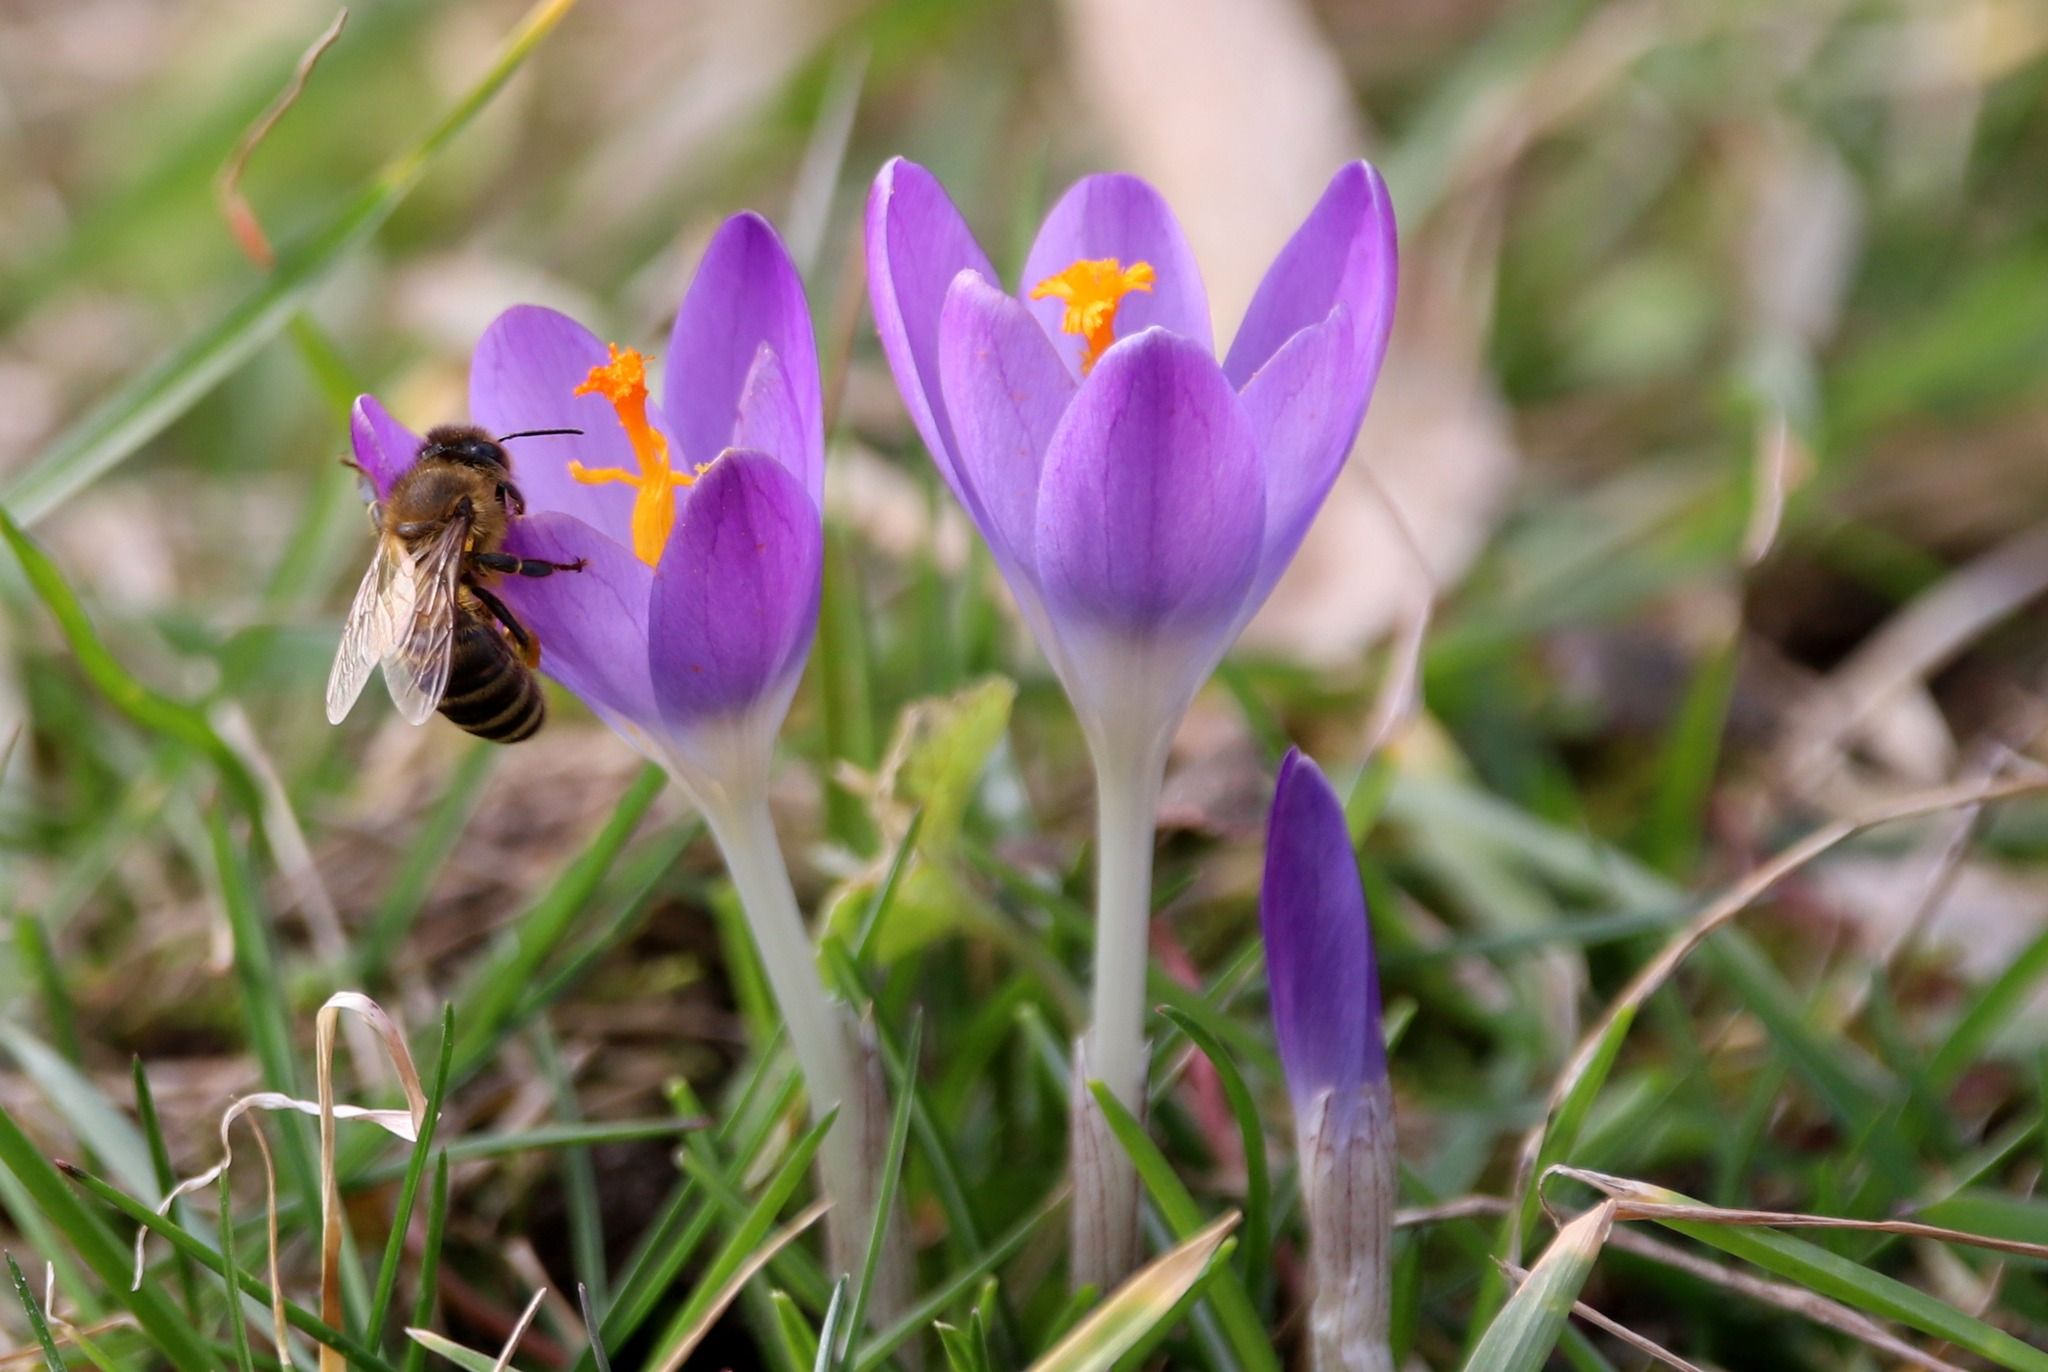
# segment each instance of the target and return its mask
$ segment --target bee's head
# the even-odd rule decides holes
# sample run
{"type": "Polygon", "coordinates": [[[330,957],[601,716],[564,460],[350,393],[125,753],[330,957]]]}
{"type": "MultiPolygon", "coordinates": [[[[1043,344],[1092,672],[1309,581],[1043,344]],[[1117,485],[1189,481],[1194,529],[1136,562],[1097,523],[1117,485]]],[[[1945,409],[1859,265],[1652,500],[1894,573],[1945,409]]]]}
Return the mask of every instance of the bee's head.
{"type": "Polygon", "coordinates": [[[442,426],[429,431],[419,453],[419,459],[447,461],[488,470],[504,471],[509,468],[508,455],[502,445],[482,429],[463,426],[442,426]]]}

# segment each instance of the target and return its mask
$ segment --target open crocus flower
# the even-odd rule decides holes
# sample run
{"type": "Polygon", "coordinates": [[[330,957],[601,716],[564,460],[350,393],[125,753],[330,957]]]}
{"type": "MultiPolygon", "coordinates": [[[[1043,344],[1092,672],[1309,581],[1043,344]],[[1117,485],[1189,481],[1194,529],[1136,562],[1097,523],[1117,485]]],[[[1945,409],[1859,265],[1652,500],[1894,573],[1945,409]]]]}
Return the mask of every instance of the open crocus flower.
{"type": "MultiPolygon", "coordinates": [[[[582,433],[515,442],[513,475],[527,512],[513,523],[507,548],[523,557],[588,561],[584,572],[551,580],[502,582],[502,596],[544,645],[541,667],[702,800],[714,804],[758,788],[808,651],[816,619],[822,561],[823,434],[815,349],[801,281],[773,229],[756,215],[730,219],[712,240],[675,323],[663,370],[661,403],[650,397],[645,357],[608,344],[558,311],[528,306],[511,308],[490,325],[472,357],[472,420],[492,433],[565,428],[582,433]]],[[[353,433],[359,463],[382,494],[411,461],[419,440],[366,396],[355,409],[353,433]]]]}
{"type": "Polygon", "coordinates": [[[1390,1296],[1388,1254],[1396,1195],[1396,1150],[1377,970],[1362,886],[1341,802],[1319,769],[1296,749],[1282,763],[1269,823],[1260,910],[1276,1039],[1293,1102],[1304,1211],[1310,1233],[1310,1338],[1316,1372],[1381,1372],[1392,1367],[1387,1341],[1390,1296]]]}
{"type": "MultiPolygon", "coordinates": [[[[583,561],[584,570],[541,580],[505,579],[496,589],[542,644],[540,667],[671,775],[701,809],[728,863],[818,1114],[842,1109],[820,1158],[834,1201],[835,1259],[858,1271],[875,1168],[861,1155],[876,1098],[845,1011],[823,990],[766,802],[771,753],[813,639],[822,573],[823,411],[813,333],[801,279],[773,228],[757,215],[730,218],[712,239],[680,309],[665,353],[659,402],[648,391],[647,360],[548,308],[514,307],[490,325],[472,357],[471,418],[494,435],[567,428],[581,433],[515,442],[512,476],[526,507],[506,540],[512,554],[556,562],[583,561]]],[[[352,423],[358,461],[382,494],[411,461],[420,441],[366,396],[352,423]]]]}
{"type": "MultiPolygon", "coordinates": [[[[977,525],[1078,714],[1098,770],[1098,935],[1093,1028],[1083,1046],[1085,1069],[1135,1109],[1144,1083],[1143,993],[1153,813],[1169,743],[1191,699],[1284,571],[1342,465],[1358,430],[1386,348],[1396,294],[1395,224],[1383,182],[1364,162],[1344,167],[1270,268],[1225,356],[1217,361],[1205,291],[1192,252],[1162,197],[1142,180],[1117,174],[1083,179],[1049,213],[1028,255],[1018,293],[1006,290],[943,189],[923,167],[898,159],[880,172],[867,205],[867,257],[873,314],[898,386],[943,478],[977,525]]],[[[1075,1278],[1113,1285],[1136,1260],[1137,1184],[1120,1150],[1092,1121],[1092,1095],[1077,1092],[1075,1278]]]]}

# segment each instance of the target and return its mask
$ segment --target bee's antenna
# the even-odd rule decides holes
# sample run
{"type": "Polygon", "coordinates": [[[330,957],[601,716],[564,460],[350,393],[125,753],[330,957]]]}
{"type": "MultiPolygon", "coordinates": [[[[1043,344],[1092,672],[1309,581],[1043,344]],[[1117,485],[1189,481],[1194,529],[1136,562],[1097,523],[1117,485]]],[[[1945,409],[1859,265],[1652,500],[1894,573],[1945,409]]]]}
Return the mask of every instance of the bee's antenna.
{"type": "Polygon", "coordinates": [[[495,441],[503,443],[514,439],[533,436],[572,435],[580,436],[584,434],[584,430],[573,428],[545,428],[511,433],[499,436],[495,441]]]}

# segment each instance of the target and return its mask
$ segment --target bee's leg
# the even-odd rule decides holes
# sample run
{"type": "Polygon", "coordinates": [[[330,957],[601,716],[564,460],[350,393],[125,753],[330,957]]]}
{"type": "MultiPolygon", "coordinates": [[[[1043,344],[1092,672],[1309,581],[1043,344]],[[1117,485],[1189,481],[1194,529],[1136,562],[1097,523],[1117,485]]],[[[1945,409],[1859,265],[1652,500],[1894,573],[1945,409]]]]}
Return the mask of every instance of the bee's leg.
{"type": "Polygon", "coordinates": [[[571,562],[554,562],[541,559],[528,559],[500,552],[475,552],[470,555],[471,564],[487,571],[519,575],[532,578],[545,577],[559,571],[581,571],[587,566],[587,559],[578,558],[571,562]]]}
{"type": "Polygon", "coordinates": [[[482,587],[472,584],[466,588],[507,631],[519,655],[529,668],[537,668],[540,660],[540,645],[538,639],[517,619],[503,602],[482,587]]]}

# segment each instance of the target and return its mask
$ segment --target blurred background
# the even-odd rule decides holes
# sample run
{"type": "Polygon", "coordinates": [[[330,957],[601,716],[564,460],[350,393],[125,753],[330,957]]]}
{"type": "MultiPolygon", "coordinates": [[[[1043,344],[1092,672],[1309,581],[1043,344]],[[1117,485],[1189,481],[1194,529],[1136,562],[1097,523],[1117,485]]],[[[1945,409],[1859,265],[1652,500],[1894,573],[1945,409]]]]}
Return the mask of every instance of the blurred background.
{"type": "MultiPolygon", "coordinates": [[[[976,858],[905,934],[891,1005],[928,1007],[927,1043],[966,1040],[975,1007],[1038,927],[1002,872],[1084,894],[1089,790],[1072,721],[906,421],[868,323],[857,243],[867,182],[897,152],[937,172],[1004,271],[1015,273],[1042,210],[1079,173],[1129,168],[1161,186],[1192,237],[1225,339],[1271,257],[1341,162],[1365,154],[1385,170],[1403,228],[1399,327],[1363,436],[1302,557],[1186,727],[1168,785],[1161,965],[1196,979],[1245,946],[1271,759],[1293,737],[1348,777],[1388,729],[1401,784],[1360,810],[1392,998],[1416,1009],[1396,1070],[1411,1158],[1442,1195],[1505,1186],[1511,1149],[1567,1049],[1685,897],[1723,883],[1802,828],[1942,781],[2027,770],[2043,761],[2048,523],[2048,7],[2033,0],[1062,0],[586,0],[449,143],[373,235],[325,249],[334,222],[487,71],[522,7],[502,0],[359,0],[297,100],[249,156],[240,190],[304,291],[257,327],[234,313],[268,279],[222,215],[220,171],[336,10],[307,0],[0,0],[0,498],[49,550],[115,661],[158,694],[196,707],[266,788],[267,856],[224,863],[205,751],[116,707],[12,564],[0,576],[0,902],[16,940],[0,961],[0,1105],[68,1148],[145,1061],[180,1174],[208,1161],[219,1109],[255,1083],[228,914],[241,876],[271,921],[294,1025],[338,985],[364,985],[421,1032],[593,850],[607,863],[553,930],[545,1013],[500,1014],[456,1097],[464,1131],[663,1115],[678,1074],[711,1097],[743,1064],[760,1010],[712,853],[626,749],[564,696],[541,739],[503,753],[395,720],[376,691],[339,731],[318,704],[342,609],[371,545],[344,455],[347,401],[370,388],[415,427],[463,416],[467,351],[491,316],[519,300],[558,305],[618,341],[656,348],[710,229],[741,206],[774,218],[808,276],[833,415],[827,620],[785,747],[782,815],[808,901],[866,892],[920,796],[902,750],[935,733],[987,771],[964,822],[976,858]],[[900,712],[996,671],[1020,682],[1013,716],[965,744],[956,711],[900,712]],[[111,436],[90,416],[159,363],[171,369],[111,436]],[[1422,708],[1390,707],[1418,647],[1422,708]]],[[[1756,960],[1727,956],[1646,1028],[1598,1116],[1596,1157],[1725,1202],[1883,1210],[2029,1110],[2048,1029],[2026,980],[1963,1069],[1923,1084],[1910,1066],[2014,961],[2039,956],[2048,902],[2048,810],[2015,807],[1978,847],[1936,832],[1862,846],[1804,876],[1755,918],[1756,960]],[[1922,1084],[1904,1174],[1859,1190],[1851,1123],[1922,1084]]],[[[559,1290],[594,1246],[620,1256],[672,1179],[667,1140],[640,1137],[457,1172],[459,1277],[442,1296],[482,1343],[545,1277],[559,1290]]],[[[1714,1329],[1715,1296],[1637,1260],[1588,1297],[1724,1367],[1857,1366],[1838,1340],[1756,1307],[1714,1329]]],[[[1044,1102],[1013,1137],[967,1073],[943,1096],[977,1172],[1057,1176],[1056,1109],[1044,1102]]],[[[1432,1366],[1449,1361],[1485,1255],[1432,1246],[1409,1337],[1432,1366]]],[[[2048,1328],[2048,1283],[1898,1252],[1910,1279],[2048,1328]]],[[[1063,1034],[1080,956],[1055,930],[1028,1000],[1063,1034]]],[[[1181,1155],[1219,1196],[1235,1183],[1195,1130],[1181,1155]]],[[[2005,1155],[1976,1182],[2026,1191],[2039,1164],[2005,1155]]]]}

